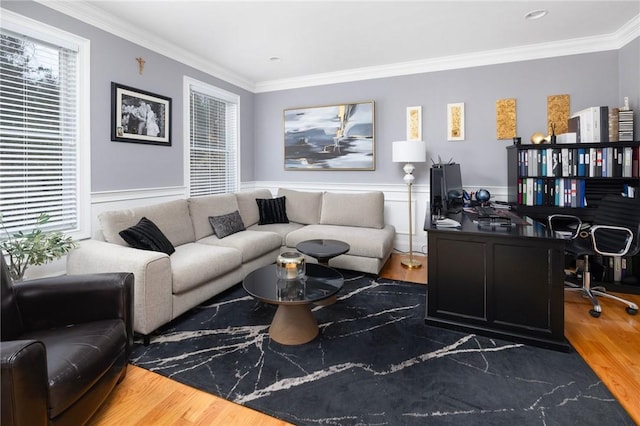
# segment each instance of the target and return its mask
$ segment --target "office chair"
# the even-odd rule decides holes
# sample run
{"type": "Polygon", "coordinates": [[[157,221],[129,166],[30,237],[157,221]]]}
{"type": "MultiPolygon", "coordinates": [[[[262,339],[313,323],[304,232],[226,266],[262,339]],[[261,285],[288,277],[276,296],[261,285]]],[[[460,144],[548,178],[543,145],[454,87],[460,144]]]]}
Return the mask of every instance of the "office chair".
{"type": "Polygon", "coordinates": [[[606,195],[597,206],[592,225],[584,224],[577,216],[562,214],[556,214],[548,217],[548,222],[550,229],[557,232],[568,240],[565,249],[566,253],[576,258],[576,276],[580,268],[582,272],[582,282],[581,287],[567,280],[565,290],[580,292],[592,302],[593,307],[589,312],[595,319],[601,315],[602,309],[596,296],[606,297],[627,304],[626,312],[631,315],[637,315],[638,307],[635,303],[607,293],[603,286],[591,287],[592,263],[595,260],[590,257],[596,255],[616,257],[631,256],[636,255],[640,250],[640,199],[629,198],[618,195],[606,195]]]}

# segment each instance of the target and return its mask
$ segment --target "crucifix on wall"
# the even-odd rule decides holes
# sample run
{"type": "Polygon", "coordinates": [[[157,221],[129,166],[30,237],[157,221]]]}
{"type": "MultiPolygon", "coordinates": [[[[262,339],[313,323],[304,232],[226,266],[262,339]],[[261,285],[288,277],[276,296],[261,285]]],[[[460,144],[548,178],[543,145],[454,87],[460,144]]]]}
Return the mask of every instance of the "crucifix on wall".
{"type": "Polygon", "coordinates": [[[138,63],[139,67],[139,74],[141,74],[142,75],[144,67],[144,65],[146,61],[141,57],[137,57],[136,59],[138,63]]]}

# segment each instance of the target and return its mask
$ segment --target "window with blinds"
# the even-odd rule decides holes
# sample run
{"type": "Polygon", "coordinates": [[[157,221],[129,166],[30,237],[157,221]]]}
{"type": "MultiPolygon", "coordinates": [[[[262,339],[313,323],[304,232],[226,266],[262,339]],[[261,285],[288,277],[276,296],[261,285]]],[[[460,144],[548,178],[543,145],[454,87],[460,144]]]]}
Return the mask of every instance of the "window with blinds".
{"type": "Polygon", "coordinates": [[[41,213],[46,213],[51,217],[44,230],[77,231],[79,227],[79,151],[78,112],[79,84],[78,49],[68,45],[61,46],[51,42],[2,28],[0,34],[0,208],[4,227],[11,233],[19,230],[27,232],[32,229],[41,213]]]}
{"type": "Polygon", "coordinates": [[[239,99],[237,95],[209,86],[193,82],[188,84],[189,90],[189,157],[189,193],[191,197],[213,194],[235,192],[238,188],[238,119],[239,99]]]}

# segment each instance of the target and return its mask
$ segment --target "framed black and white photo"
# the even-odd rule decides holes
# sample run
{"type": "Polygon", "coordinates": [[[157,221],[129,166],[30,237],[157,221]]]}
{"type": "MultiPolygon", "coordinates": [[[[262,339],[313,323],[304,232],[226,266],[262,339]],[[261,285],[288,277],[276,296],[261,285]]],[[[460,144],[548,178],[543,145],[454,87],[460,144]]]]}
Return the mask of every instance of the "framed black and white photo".
{"type": "Polygon", "coordinates": [[[375,170],[374,109],[374,101],[350,103],[325,106],[288,109],[284,111],[284,150],[285,170],[375,170]]]}
{"type": "Polygon", "coordinates": [[[144,91],[112,82],[111,87],[111,101],[112,105],[111,122],[111,140],[114,141],[171,146],[171,98],[144,91]]]}

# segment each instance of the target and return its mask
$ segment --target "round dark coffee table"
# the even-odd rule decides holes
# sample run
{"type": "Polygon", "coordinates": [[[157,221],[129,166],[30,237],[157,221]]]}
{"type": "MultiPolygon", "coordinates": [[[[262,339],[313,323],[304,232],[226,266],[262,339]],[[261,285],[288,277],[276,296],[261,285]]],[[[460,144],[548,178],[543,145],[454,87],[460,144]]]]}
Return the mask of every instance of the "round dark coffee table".
{"type": "Polygon", "coordinates": [[[346,253],[350,250],[350,245],[342,241],[329,239],[314,239],[300,242],[295,248],[302,253],[317,259],[320,264],[327,266],[330,259],[346,253]]]}
{"type": "Polygon", "coordinates": [[[334,296],[340,289],[344,282],[343,276],[336,270],[325,266],[314,264],[306,264],[306,277],[298,280],[278,280],[276,276],[276,265],[269,265],[258,269],[250,273],[243,281],[243,287],[252,296],[267,303],[279,305],[269,329],[270,336],[274,341],[286,345],[297,345],[306,343],[314,339],[319,331],[316,319],[311,312],[311,304],[320,302],[334,296]]]}

